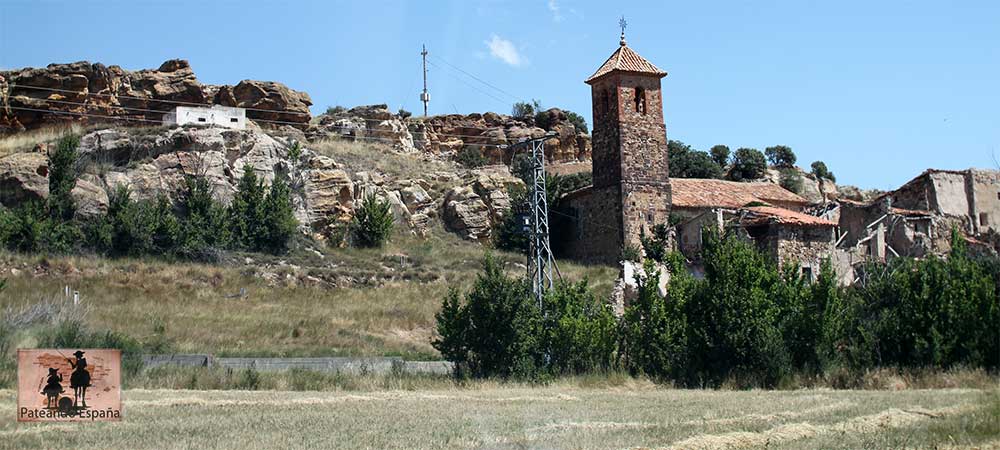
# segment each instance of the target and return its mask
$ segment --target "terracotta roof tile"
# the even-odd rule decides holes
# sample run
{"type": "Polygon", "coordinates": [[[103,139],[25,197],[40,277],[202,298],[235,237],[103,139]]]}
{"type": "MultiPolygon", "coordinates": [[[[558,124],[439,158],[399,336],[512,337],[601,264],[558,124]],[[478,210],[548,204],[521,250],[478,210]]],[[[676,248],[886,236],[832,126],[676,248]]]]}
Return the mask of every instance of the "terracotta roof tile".
{"type": "Polygon", "coordinates": [[[777,202],[806,206],[809,202],[803,198],[773,183],[761,182],[739,182],[711,179],[699,179],[671,178],[672,202],[674,207],[699,208],[707,208],[716,207],[736,209],[753,202],[773,203],[777,202]]]}
{"type": "Polygon", "coordinates": [[[666,72],[661,70],[627,46],[623,44],[615,51],[593,75],[584,82],[589,83],[614,71],[621,71],[635,73],[651,74],[660,77],[667,76],[666,72]]]}
{"type": "Polygon", "coordinates": [[[785,225],[800,226],[809,226],[830,227],[837,226],[837,223],[818,217],[777,207],[766,207],[761,206],[745,208],[749,213],[741,222],[745,225],[752,225],[771,224],[776,223],[785,225]]]}

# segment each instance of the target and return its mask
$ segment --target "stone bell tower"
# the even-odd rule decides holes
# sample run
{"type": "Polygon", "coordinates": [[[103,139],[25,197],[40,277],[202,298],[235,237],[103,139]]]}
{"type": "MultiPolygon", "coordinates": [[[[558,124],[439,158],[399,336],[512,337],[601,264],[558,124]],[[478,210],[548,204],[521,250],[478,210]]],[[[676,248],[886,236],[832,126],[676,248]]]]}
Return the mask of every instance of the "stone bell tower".
{"type": "Polygon", "coordinates": [[[667,142],[662,103],[661,78],[668,75],[631,49],[626,43],[623,24],[620,46],[586,82],[592,87],[593,128],[592,153],[593,187],[595,191],[616,190],[618,201],[614,212],[621,245],[640,245],[640,236],[643,230],[649,235],[654,224],[667,223],[671,198],[669,178],[667,142]]]}

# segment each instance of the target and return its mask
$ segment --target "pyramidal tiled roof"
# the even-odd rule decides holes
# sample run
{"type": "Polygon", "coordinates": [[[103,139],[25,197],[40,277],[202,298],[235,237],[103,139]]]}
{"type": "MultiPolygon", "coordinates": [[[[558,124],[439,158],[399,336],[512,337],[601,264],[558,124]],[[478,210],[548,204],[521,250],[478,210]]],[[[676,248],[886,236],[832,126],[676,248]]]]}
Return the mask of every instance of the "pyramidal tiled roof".
{"type": "Polygon", "coordinates": [[[651,74],[660,77],[666,76],[667,72],[661,70],[627,46],[623,39],[620,46],[604,63],[593,75],[584,82],[589,83],[614,71],[621,71],[635,73],[651,74]]]}

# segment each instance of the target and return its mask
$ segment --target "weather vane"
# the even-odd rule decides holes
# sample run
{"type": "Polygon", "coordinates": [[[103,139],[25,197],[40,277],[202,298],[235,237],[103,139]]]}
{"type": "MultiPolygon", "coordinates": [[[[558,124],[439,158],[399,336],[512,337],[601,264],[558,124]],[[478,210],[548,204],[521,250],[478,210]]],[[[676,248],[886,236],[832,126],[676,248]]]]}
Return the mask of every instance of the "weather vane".
{"type": "Polygon", "coordinates": [[[620,43],[622,46],[626,45],[625,36],[625,30],[627,26],[627,23],[624,17],[625,16],[621,16],[619,21],[619,25],[622,31],[621,32],[621,38],[620,43]]]}

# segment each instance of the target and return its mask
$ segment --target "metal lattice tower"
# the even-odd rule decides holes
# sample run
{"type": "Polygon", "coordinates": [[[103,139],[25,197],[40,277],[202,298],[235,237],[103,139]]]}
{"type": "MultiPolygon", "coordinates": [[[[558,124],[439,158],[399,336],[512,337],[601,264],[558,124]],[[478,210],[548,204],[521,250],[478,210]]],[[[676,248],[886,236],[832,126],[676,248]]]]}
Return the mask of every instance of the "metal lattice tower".
{"type": "Polygon", "coordinates": [[[532,292],[541,310],[544,293],[553,287],[553,260],[549,237],[548,208],[546,192],[544,141],[551,136],[546,136],[522,142],[516,145],[526,145],[529,152],[532,172],[530,180],[529,205],[530,209],[527,213],[527,232],[529,241],[527,274],[532,286],[532,292]]]}

